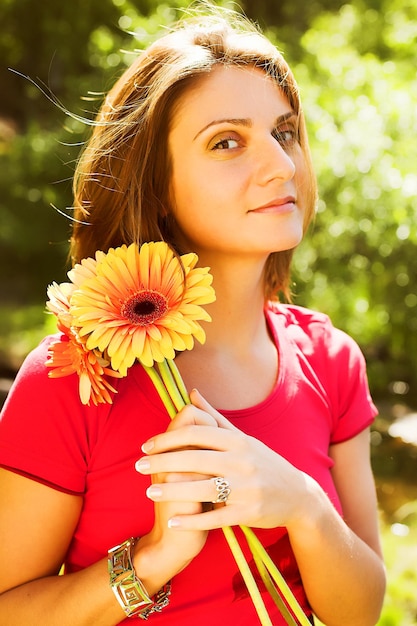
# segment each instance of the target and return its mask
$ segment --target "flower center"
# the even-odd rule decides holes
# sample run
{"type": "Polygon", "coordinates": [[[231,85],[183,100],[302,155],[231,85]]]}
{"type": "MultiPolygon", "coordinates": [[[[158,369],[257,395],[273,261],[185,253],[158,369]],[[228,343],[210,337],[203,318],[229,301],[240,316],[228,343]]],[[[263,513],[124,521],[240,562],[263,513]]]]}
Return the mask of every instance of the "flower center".
{"type": "Polygon", "coordinates": [[[146,326],[151,324],[162,317],[168,309],[168,302],[166,297],[159,292],[150,290],[144,290],[135,293],[125,300],[121,308],[121,315],[131,323],[141,326],[146,326]]]}

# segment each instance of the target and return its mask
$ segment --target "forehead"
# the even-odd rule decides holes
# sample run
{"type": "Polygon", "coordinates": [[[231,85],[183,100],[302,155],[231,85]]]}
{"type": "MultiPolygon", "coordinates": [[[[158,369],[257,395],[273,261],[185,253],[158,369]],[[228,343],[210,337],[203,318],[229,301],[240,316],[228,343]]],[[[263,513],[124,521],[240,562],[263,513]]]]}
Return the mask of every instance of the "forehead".
{"type": "Polygon", "coordinates": [[[171,121],[171,130],[185,126],[192,127],[206,125],[217,119],[230,118],[245,118],[254,120],[258,118],[271,116],[271,120],[292,110],[287,98],[275,81],[259,68],[250,67],[218,65],[208,74],[200,77],[186,89],[177,102],[171,121]]]}

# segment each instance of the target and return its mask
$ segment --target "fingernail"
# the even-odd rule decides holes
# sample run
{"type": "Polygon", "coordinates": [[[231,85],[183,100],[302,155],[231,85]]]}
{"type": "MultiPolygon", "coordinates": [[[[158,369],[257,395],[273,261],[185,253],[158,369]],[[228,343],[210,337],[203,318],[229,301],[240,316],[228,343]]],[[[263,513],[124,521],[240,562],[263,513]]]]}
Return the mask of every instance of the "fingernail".
{"type": "Polygon", "coordinates": [[[147,441],[141,446],[141,449],[145,454],[150,452],[155,446],[155,444],[153,440],[152,439],[147,441]]]}
{"type": "Polygon", "coordinates": [[[157,499],[161,497],[162,493],[162,489],[158,486],[152,485],[146,490],[146,495],[151,499],[157,499]]]}
{"type": "Polygon", "coordinates": [[[179,528],[181,525],[180,520],[177,518],[170,518],[168,521],[167,526],[168,524],[168,528],[173,529],[179,528]]]}
{"type": "Polygon", "coordinates": [[[140,459],[135,463],[135,467],[136,471],[141,472],[149,470],[150,466],[150,464],[149,460],[145,459],[140,459]]]}

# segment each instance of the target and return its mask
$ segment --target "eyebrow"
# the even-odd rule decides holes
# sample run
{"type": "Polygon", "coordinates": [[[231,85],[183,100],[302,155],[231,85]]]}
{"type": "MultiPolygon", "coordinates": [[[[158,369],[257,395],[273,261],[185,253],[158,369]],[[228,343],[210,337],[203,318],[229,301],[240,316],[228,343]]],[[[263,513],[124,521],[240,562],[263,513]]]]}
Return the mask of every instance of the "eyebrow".
{"type": "MultiPolygon", "coordinates": [[[[243,126],[249,128],[253,126],[253,121],[249,118],[221,118],[223,119],[214,120],[209,123],[199,131],[195,136],[193,140],[197,139],[197,137],[209,128],[213,126],[220,125],[225,123],[237,126],[243,126]]],[[[290,118],[296,115],[295,111],[290,111],[282,115],[277,118],[274,123],[274,126],[277,126],[285,121],[290,118]]]]}

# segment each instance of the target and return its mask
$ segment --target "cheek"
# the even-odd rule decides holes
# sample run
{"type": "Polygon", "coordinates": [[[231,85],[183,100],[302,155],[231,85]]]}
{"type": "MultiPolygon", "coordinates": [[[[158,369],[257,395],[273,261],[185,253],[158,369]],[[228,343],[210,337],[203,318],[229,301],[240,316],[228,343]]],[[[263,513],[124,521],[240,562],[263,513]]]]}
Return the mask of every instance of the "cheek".
{"type": "Polygon", "coordinates": [[[222,202],[223,197],[223,193],[220,186],[214,183],[213,178],[209,173],[198,170],[190,164],[190,167],[179,167],[172,178],[171,191],[171,203],[174,215],[179,222],[188,222],[191,226],[193,221],[197,221],[201,222],[210,217],[211,212],[216,212],[216,206],[222,202]]]}
{"type": "Polygon", "coordinates": [[[184,243],[183,238],[189,239],[193,240],[195,235],[204,225],[203,213],[198,192],[194,187],[190,180],[185,177],[180,181],[173,179],[170,189],[170,208],[173,218],[175,226],[174,233],[179,242],[184,243]]]}
{"type": "Polygon", "coordinates": [[[195,217],[195,211],[194,207],[198,202],[192,181],[184,176],[183,180],[174,179],[171,188],[171,202],[172,212],[176,221],[182,227],[187,221],[192,222],[195,217]]]}

